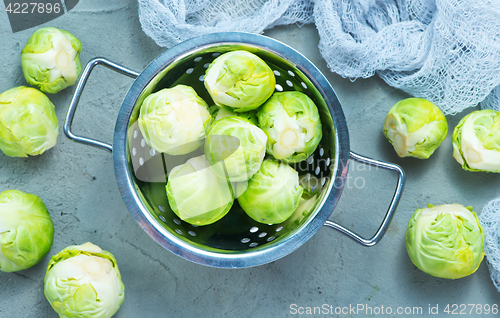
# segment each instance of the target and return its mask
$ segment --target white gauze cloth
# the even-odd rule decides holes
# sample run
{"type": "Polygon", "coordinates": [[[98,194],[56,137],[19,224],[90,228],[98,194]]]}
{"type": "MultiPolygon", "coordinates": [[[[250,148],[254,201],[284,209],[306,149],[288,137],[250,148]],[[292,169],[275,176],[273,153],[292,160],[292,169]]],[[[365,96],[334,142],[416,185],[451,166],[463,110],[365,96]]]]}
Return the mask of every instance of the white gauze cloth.
{"type": "Polygon", "coordinates": [[[213,32],[234,31],[261,33],[266,29],[277,25],[297,23],[315,23],[320,36],[319,48],[330,69],[344,77],[352,79],[372,77],[376,73],[389,84],[414,96],[429,99],[439,106],[444,113],[453,115],[484,100],[482,107],[500,110],[500,87],[488,96],[494,88],[500,85],[500,1],[496,0],[139,0],[139,15],[143,31],[162,47],[170,47],[189,38],[213,32]]]}
{"type": "Polygon", "coordinates": [[[500,198],[490,202],[484,207],[482,212],[479,217],[485,236],[485,252],[490,275],[493,282],[498,291],[500,291],[500,198]]]}

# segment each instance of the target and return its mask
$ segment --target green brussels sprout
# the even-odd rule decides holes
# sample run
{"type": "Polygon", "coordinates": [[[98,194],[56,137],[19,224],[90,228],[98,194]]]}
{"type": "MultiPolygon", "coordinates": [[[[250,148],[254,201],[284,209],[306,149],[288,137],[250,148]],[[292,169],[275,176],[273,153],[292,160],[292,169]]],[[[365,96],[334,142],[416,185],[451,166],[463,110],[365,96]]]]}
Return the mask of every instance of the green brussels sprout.
{"type": "Polygon", "coordinates": [[[166,153],[170,155],[181,155],[189,153],[199,148],[204,142],[206,131],[209,127],[212,120],[206,103],[202,98],[198,96],[194,89],[188,86],[182,85],[178,85],[172,88],[163,89],[146,97],[141,107],[138,122],[139,127],[147,144],[156,151],[166,153]]]}
{"type": "Polygon", "coordinates": [[[124,287],[115,257],[110,253],[87,241],[84,245],[73,245],[67,247],[52,257],[47,267],[44,282],[44,293],[46,298],[58,315],[62,318],[91,317],[108,318],[113,316],[118,310],[124,300],[124,287]]]}
{"type": "Polygon", "coordinates": [[[26,157],[29,155],[39,155],[56,145],[59,127],[54,105],[52,103],[46,95],[36,89],[22,86],[8,90],[0,95],[0,149],[5,155],[15,157],[26,157]]]}
{"type": "Polygon", "coordinates": [[[261,105],[271,96],[274,91],[276,82],[274,74],[270,67],[260,58],[254,54],[246,51],[233,51],[221,55],[214,60],[207,69],[204,80],[205,86],[216,105],[230,107],[236,112],[244,112],[258,108],[261,105]]]}
{"type": "Polygon", "coordinates": [[[288,92],[275,93],[259,110],[257,114],[259,125],[264,131],[268,137],[266,149],[268,153],[276,159],[282,160],[288,163],[295,163],[307,159],[316,149],[322,137],[322,127],[317,107],[314,103],[306,94],[295,91],[286,91],[288,92]]]}
{"type": "Polygon", "coordinates": [[[208,163],[214,167],[214,171],[219,175],[228,177],[231,182],[241,182],[249,179],[259,170],[265,155],[265,147],[267,139],[266,134],[258,127],[245,118],[237,117],[225,117],[215,122],[211,127],[207,135],[207,140],[205,143],[205,154],[208,163]],[[216,164],[223,161],[223,165],[216,164]]]}
{"type": "Polygon", "coordinates": [[[230,109],[226,107],[222,106],[213,105],[209,107],[210,114],[212,115],[214,121],[216,121],[222,118],[234,116],[237,116],[248,119],[252,124],[257,125],[258,125],[258,121],[257,119],[256,112],[252,111],[236,113],[230,109]]]}
{"type": "MultiPolygon", "coordinates": [[[[188,223],[199,226],[211,224],[217,221],[226,215],[231,208],[234,201],[234,196],[231,184],[226,178],[217,174],[213,170],[213,166],[209,166],[204,155],[189,159],[185,164],[173,168],[170,173],[166,189],[169,204],[173,212],[182,220],[188,223]]],[[[223,165],[220,162],[215,165],[223,165]]]]}
{"type": "Polygon", "coordinates": [[[260,168],[248,182],[248,185],[244,184],[244,188],[240,187],[240,183],[236,185],[236,190],[238,194],[238,201],[240,205],[249,217],[258,222],[266,224],[275,224],[280,223],[288,219],[298,207],[304,189],[299,185],[299,179],[298,172],[284,162],[270,159],[265,159],[260,168]]]}
{"type": "Polygon", "coordinates": [[[82,70],[79,55],[82,50],[81,42],[73,35],[69,32],[52,27],[38,29],[29,39],[21,54],[21,60],[24,77],[28,83],[39,88],[41,91],[54,94],[69,86],[74,85],[82,70]]]}
{"type": "Polygon", "coordinates": [[[455,128],[452,136],[453,152],[454,158],[462,165],[463,169],[470,171],[483,171],[500,173],[500,112],[493,110],[486,109],[472,112],[464,117],[455,128]]]}
{"type": "Polygon", "coordinates": [[[446,204],[438,206],[429,205],[423,209],[417,209],[409,222],[406,234],[406,245],[407,251],[413,263],[421,270],[430,275],[441,278],[456,279],[470,275],[477,270],[484,256],[484,233],[479,221],[471,207],[466,208],[459,204],[446,204]]]}
{"type": "Polygon", "coordinates": [[[445,117],[439,108],[431,102],[422,98],[407,98],[396,103],[390,110],[384,122],[383,132],[386,137],[393,146],[399,157],[407,157],[409,156],[421,159],[428,159],[440,145],[446,137],[448,129],[448,125],[445,117]]]}
{"type": "Polygon", "coordinates": [[[44,203],[38,196],[20,191],[16,190],[8,190],[0,193],[0,271],[7,272],[12,272],[26,269],[38,263],[49,251],[53,243],[54,233],[53,223],[49,213],[44,203]]]}

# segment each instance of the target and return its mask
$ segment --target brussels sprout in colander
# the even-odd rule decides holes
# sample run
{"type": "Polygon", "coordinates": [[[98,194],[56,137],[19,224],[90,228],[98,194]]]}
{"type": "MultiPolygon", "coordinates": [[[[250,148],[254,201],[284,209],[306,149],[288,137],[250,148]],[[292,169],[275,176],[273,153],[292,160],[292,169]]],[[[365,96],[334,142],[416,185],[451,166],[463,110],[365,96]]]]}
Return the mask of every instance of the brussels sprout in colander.
{"type": "Polygon", "coordinates": [[[482,110],[475,111],[462,118],[453,133],[453,156],[462,166],[464,170],[473,171],[500,172],[500,112],[493,110],[482,110]]]}
{"type": "Polygon", "coordinates": [[[271,96],[274,91],[276,82],[273,71],[263,60],[256,55],[246,51],[238,50],[225,53],[216,58],[210,65],[205,73],[204,83],[214,102],[218,105],[232,108],[236,112],[244,112],[258,108],[261,105],[271,96]]]}
{"type": "MultiPolygon", "coordinates": [[[[213,223],[225,216],[229,211],[233,204],[234,196],[231,184],[225,176],[221,176],[214,172],[213,167],[208,165],[204,155],[189,159],[185,164],[173,168],[170,173],[166,189],[169,204],[173,212],[182,220],[188,223],[199,226],[213,223]]],[[[223,165],[220,162],[215,165],[223,165]]]]}
{"type": "Polygon", "coordinates": [[[393,146],[399,157],[406,157],[410,156],[421,159],[428,159],[440,145],[446,137],[448,129],[448,125],[445,117],[439,108],[431,102],[422,98],[408,98],[398,102],[392,107],[387,115],[384,123],[383,132],[386,137],[393,146]]]}
{"type": "Polygon", "coordinates": [[[214,121],[221,119],[226,117],[237,116],[248,119],[249,121],[255,125],[258,125],[258,121],[257,119],[256,112],[254,111],[243,112],[237,113],[228,108],[223,106],[213,105],[209,107],[210,114],[212,115],[214,121]]]}
{"type": "Polygon", "coordinates": [[[406,235],[406,245],[407,251],[413,263],[421,270],[430,275],[443,278],[454,279],[460,278],[471,274],[477,270],[484,256],[484,233],[477,217],[470,207],[465,207],[459,204],[446,204],[438,206],[431,205],[423,209],[417,209],[408,224],[406,235]]]}
{"type": "Polygon", "coordinates": [[[55,146],[57,142],[58,132],[59,127],[54,105],[45,94],[34,88],[20,86],[6,91],[0,95],[0,149],[5,155],[13,157],[25,157],[43,154],[47,150],[55,146]]]}
{"type": "Polygon", "coordinates": [[[258,222],[266,224],[275,224],[280,223],[288,219],[298,207],[304,189],[299,184],[299,179],[298,172],[288,165],[286,163],[271,159],[267,159],[263,163],[257,173],[249,180],[248,185],[244,184],[244,188],[237,183],[236,191],[238,192],[238,202],[245,212],[253,219],[258,222]]]}
{"type": "Polygon", "coordinates": [[[174,87],[163,89],[146,97],[141,106],[138,124],[146,142],[149,146],[157,151],[173,155],[181,155],[189,153],[199,148],[203,143],[205,138],[206,132],[212,120],[206,103],[196,92],[193,88],[185,85],[178,85],[174,87]]]}
{"type": "Polygon", "coordinates": [[[210,165],[215,165],[214,169],[219,175],[228,177],[231,182],[239,182],[248,180],[258,171],[264,159],[267,136],[260,128],[253,124],[247,119],[233,116],[223,118],[215,122],[211,127],[207,135],[207,139],[205,143],[205,154],[207,161],[210,165]],[[223,165],[216,165],[222,161],[223,165]]]}
{"type": "Polygon", "coordinates": [[[322,138],[322,126],[317,108],[313,101],[305,94],[297,91],[288,91],[286,92],[276,93],[259,109],[257,114],[259,125],[264,131],[268,137],[267,146],[267,152],[277,159],[290,163],[299,162],[306,159],[314,152],[322,138]]]}
{"type": "Polygon", "coordinates": [[[39,88],[41,91],[54,94],[69,86],[74,85],[82,70],[79,55],[82,50],[82,46],[79,40],[72,33],[52,27],[38,29],[34,32],[23,49],[21,55],[21,60],[24,77],[28,83],[39,88]]]}

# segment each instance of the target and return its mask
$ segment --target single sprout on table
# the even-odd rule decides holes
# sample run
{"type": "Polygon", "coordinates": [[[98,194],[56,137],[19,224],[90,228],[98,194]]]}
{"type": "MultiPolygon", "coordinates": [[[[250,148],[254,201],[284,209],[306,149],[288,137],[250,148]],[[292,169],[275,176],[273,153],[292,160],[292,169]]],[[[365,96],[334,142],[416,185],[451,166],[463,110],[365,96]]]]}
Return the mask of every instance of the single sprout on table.
{"type": "Polygon", "coordinates": [[[434,206],[430,205],[423,209],[417,209],[409,222],[406,234],[406,245],[407,251],[412,261],[419,269],[432,276],[451,279],[456,279],[470,275],[477,270],[484,256],[484,233],[477,217],[470,206],[466,208],[459,204],[444,204],[446,205],[434,206]]]}
{"type": "Polygon", "coordinates": [[[322,126],[317,108],[313,101],[304,93],[293,91],[275,93],[259,110],[257,114],[259,125],[264,131],[268,137],[267,146],[267,152],[272,155],[275,159],[282,160],[288,163],[295,163],[307,159],[316,149],[322,137],[322,126]]]}
{"type": "MultiPolygon", "coordinates": [[[[213,171],[214,166],[209,166],[203,154],[202,156],[191,158],[184,164],[173,168],[170,172],[166,189],[169,204],[173,212],[182,220],[188,223],[199,226],[206,225],[216,222],[227,214],[231,208],[234,201],[234,196],[231,183],[224,176],[220,176],[213,171]]],[[[222,165],[221,162],[215,165],[222,165]]]]}
{"type": "Polygon", "coordinates": [[[52,257],[47,267],[44,282],[44,294],[52,307],[61,318],[88,317],[108,318],[113,316],[118,310],[124,300],[124,287],[115,257],[110,253],[87,241],[84,245],[75,245],[67,247],[52,257]]]}
{"type": "Polygon", "coordinates": [[[470,171],[483,171],[500,173],[500,112],[493,110],[485,110],[487,109],[472,112],[464,117],[455,128],[453,135],[453,155],[457,162],[461,164],[464,169],[470,171]]]}
{"type": "Polygon", "coordinates": [[[208,132],[204,150],[207,161],[210,165],[214,165],[214,171],[219,175],[228,177],[231,182],[241,182],[250,179],[259,169],[264,159],[267,139],[266,134],[258,127],[245,118],[237,117],[232,116],[220,119],[213,124],[208,132]],[[222,163],[220,166],[216,163],[222,163]]]}
{"type": "Polygon", "coordinates": [[[431,102],[422,98],[407,98],[395,104],[390,110],[385,120],[383,132],[386,137],[393,146],[399,157],[413,157],[421,159],[428,159],[440,145],[446,137],[448,129],[448,125],[445,117],[439,108],[431,102]]]}
{"type": "Polygon", "coordinates": [[[54,233],[53,223],[49,213],[44,203],[38,196],[20,191],[16,190],[8,190],[0,193],[0,271],[7,272],[13,272],[26,269],[38,263],[49,251],[53,243],[54,233]]]}
{"type": "Polygon", "coordinates": [[[194,89],[185,85],[178,85],[172,88],[163,89],[146,97],[141,106],[138,122],[139,127],[147,144],[156,151],[166,153],[170,155],[183,155],[191,152],[199,148],[204,142],[206,131],[209,127],[212,121],[206,102],[198,96],[194,89]]]}
{"type": "Polygon", "coordinates": [[[249,217],[258,222],[266,224],[275,224],[280,223],[288,219],[298,207],[304,189],[299,184],[299,179],[298,172],[288,165],[286,163],[271,159],[266,159],[263,163],[257,173],[249,180],[248,185],[241,186],[237,183],[238,200],[239,204],[249,217]]]}
{"type": "Polygon", "coordinates": [[[43,154],[47,150],[55,146],[57,142],[58,131],[59,127],[54,105],[52,103],[46,95],[34,88],[21,86],[8,90],[0,95],[0,149],[5,155],[13,157],[25,157],[43,154]]]}
{"type": "Polygon", "coordinates": [[[244,112],[258,108],[261,105],[271,96],[274,91],[276,82],[274,74],[272,70],[263,60],[253,53],[239,50],[226,53],[219,56],[211,63],[206,72],[204,79],[205,86],[216,105],[230,107],[236,112],[244,112]]]}
{"type": "Polygon", "coordinates": [[[79,58],[82,48],[81,42],[73,35],[69,32],[52,27],[48,27],[39,29],[32,35],[23,49],[21,55],[21,60],[24,77],[28,83],[39,88],[41,91],[54,94],[69,86],[74,85],[82,70],[81,64],[79,58]]]}

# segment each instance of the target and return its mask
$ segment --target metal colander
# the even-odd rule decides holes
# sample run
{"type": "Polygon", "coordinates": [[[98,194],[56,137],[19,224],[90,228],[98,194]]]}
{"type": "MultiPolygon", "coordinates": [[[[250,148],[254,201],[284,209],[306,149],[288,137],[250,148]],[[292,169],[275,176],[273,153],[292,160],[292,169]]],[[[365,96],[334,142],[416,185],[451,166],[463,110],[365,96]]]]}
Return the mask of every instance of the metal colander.
{"type": "Polygon", "coordinates": [[[315,66],[298,52],[282,43],[264,36],[244,33],[229,32],[211,34],[186,41],[168,50],[153,61],[140,74],[102,58],[97,58],[90,61],[83,72],[67,114],[64,130],[67,136],[75,141],[112,151],[116,177],[121,194],[129,210],[142,227],[150,236],[167,249],[180,256],[197,263],[218,267],[248,267],[270,262],[286,255],[296,249],[311,237],[324,225],[337,229],[362,244],[368,246],[374,245],[381,239],[388,227],[400,198],[404,182],[404,173],[399,166],[367,158],[350,152],[347,127],[341,107],[331,86],[315,66]],[[137,120],[142,101],[151,93],[180,84],[191,86],[209,105],[214,104],[203,84],[205,72],[211,62],[219,55],[232,50],[246,50],[258,55],[272,68],[276,78],[276,91],[299,91],[308,95],[318,107],[323,128],[323,137],[315,152],[305,161],[292,165],[299,173],[302,185],[315,194],[287,220],[279,224],[261,224],[248,217],[238,204],[236,200],[228,214],[220,220],[210,225],[196,226],[181,221],[170,208],[165,190],[168,172],[175,166],[185,163],[187,159],[203,154],[203,147],[187,155],[173,156],[157,152],[147,145],[138,127],[137,120]],[[338,201],[345,182],[350,159],[396,171],[399,177],[395,193],[380,227],[372,238],[366,239],[328,219],[338,201]],[[99,64],[136,79],[123,101],[118,117],[112,146],[93,139],[74,135],[70,128],[79,98],[92,69],[99,64]]]}

